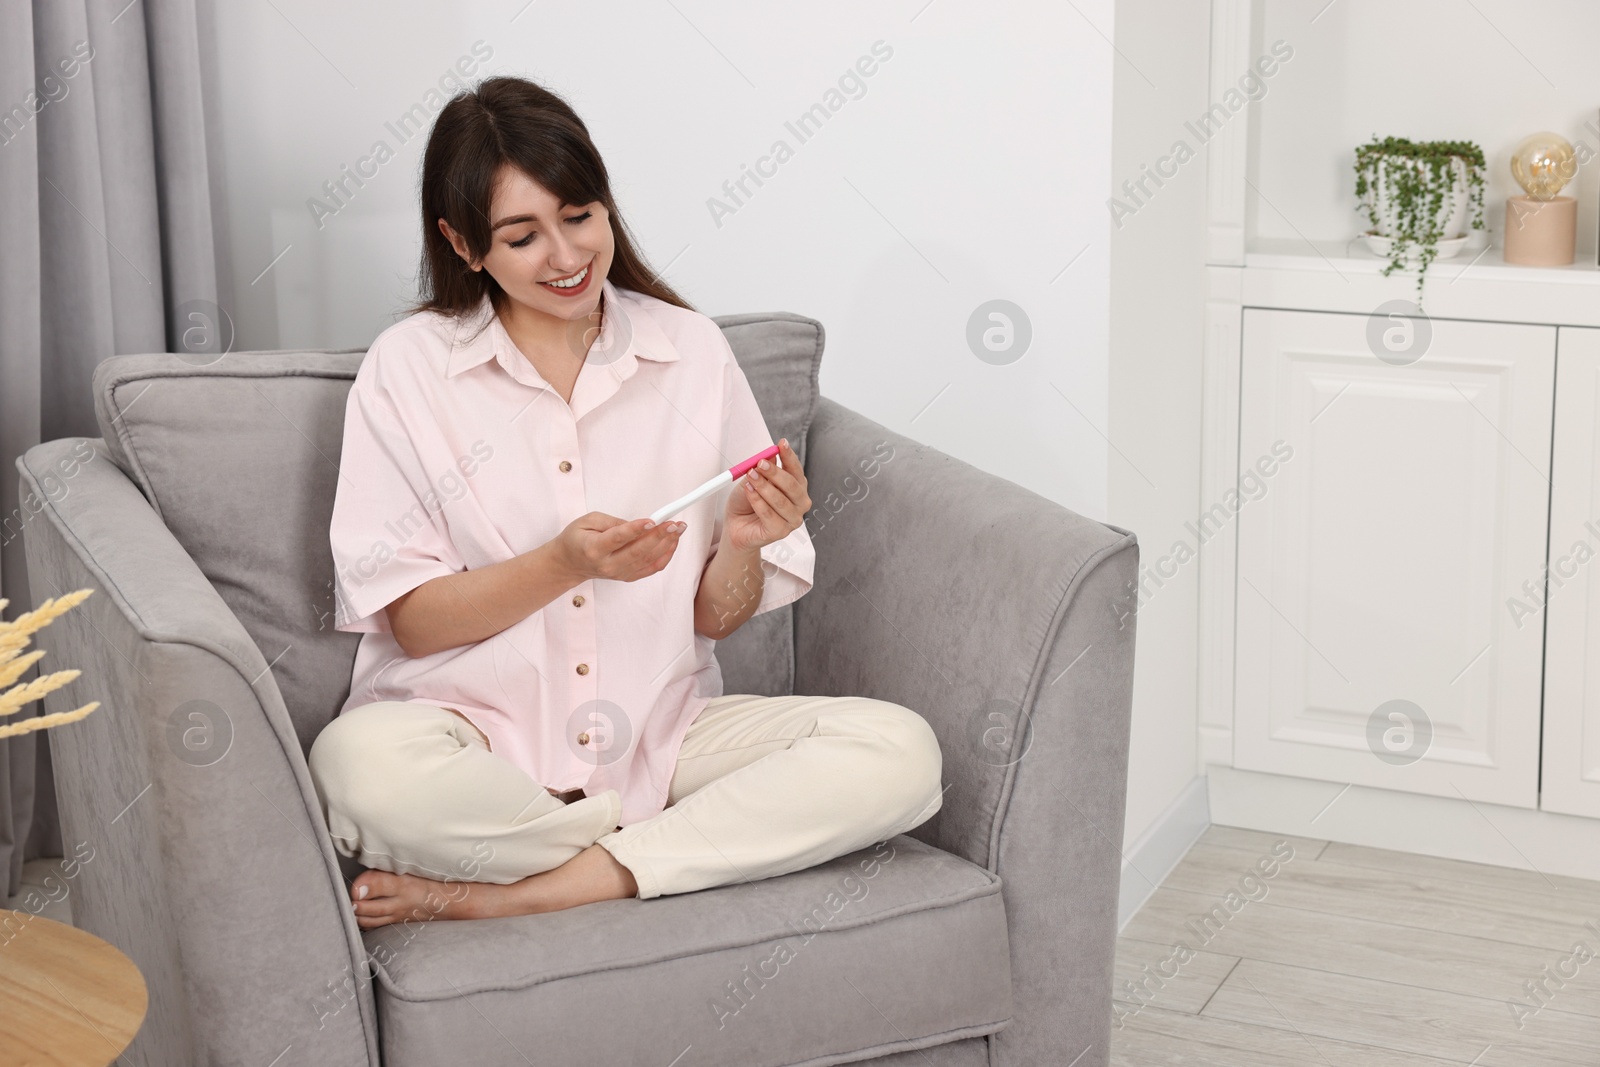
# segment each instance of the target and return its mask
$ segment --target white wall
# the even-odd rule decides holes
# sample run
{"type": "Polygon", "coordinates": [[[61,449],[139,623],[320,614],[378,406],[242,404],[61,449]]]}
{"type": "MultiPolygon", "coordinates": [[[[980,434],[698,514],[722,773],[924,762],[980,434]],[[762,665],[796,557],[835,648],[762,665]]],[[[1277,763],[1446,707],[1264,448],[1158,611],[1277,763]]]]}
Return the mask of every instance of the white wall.
{"type": "Polygon", "coordinates": [[[1550,0],[1534,5],[1503,0],[1406,0],[1342,0],[1327,6],[1302,0],[1259,0],[1260,38],[1288,40],[1296,55],[1258,107],[1258,139],[1250,170],[1265,203],[1252,192],[1249,231],[1262,238],[1348,240],[1371,225],[1355,209],[1354,149],[1375,136],[1477,141],[1486,156],[1485,222],[1499,245],[1506,196],[1522,194],[1509,172],[1510,153],[1525,135],[1547,128],[1587,147],[1589,162],[1563,193],[1579,198],[1578,257],[1593,263],[1600,170],[1594,158],[1600,151],[1600,64],[1595,61],[1600,35],[1600,5],[1588,0],[1550,0]]]}
{"type": "Polygon", "coordinates": [[[216,115],[233,284],[224,304],[238,324],[237,348],[365,346],[412,294],[420,237],[415,185],[425,135],[403,143],[387,128],[478,42],[493,55],[474,72],[528,75],[566,95],[590,127],[611,171],[620,203],[647,256],[692,303],[709,314],[784,309],[817,317],[829,332],[821,390],[874,419],[1094,517],[1106,517],[1108,197],[1111,109],[1112,0],[979,4],[916,0],[885,4],[746,5],[726,0],[641,0],[604,4],[275,1],[215,5],[216,115]],[[982,363],[966,345],[967,320],[979,304],[997,297],[1020,304],[1032,322],[1032,346],[1015,364],[982,363]],[[893,54],[812,140],[800,145],[783,124],[809,107],[881,39],[893,54]],[[796,154],[719,227],[706,203],[782,137],[796,154]],[[398,152],[320,228],[306,202],[382,140],[398,152]]]}
{"type": "MultiPolygon", "coordinates": [[[[1195,541],[1183,528],[1199,513],[1202,323],[1204,292],[1206,164],[1203,149],[1158,188],[1147,182],[1152,195],[1112,229],[1110,409],[1109,512],[1111,522],[1139,532],[1142,572],[1147,570],[1179,540],[1195,541]]],[[[1134,705],[1125,842],[1136,843],[1193,779],[1197,768],[1197,563],[1191,559],[1170,578],[1147,581],[1138,612],[1134,705]]],[[[1114,69],[1113,184],[1119,191],[1123,180],[1136,181],[1186,135],[1183,123],[1207,109],[1209,5],[1168,0],[1117,0],[1115,37],[1120,54],[1114,69]]]]}

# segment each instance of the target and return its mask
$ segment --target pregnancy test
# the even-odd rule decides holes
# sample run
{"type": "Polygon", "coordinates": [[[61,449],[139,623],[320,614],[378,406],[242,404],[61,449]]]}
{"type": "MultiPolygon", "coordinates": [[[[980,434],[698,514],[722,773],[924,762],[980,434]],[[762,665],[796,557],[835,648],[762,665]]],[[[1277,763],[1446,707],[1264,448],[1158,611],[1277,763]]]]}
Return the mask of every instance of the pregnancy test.
{"type": "Polygon", "coordinates": [[[688,507],[699,500],[738,479],[764,459],[776,457],[779,451],[779,445],[773,445],[715,476],[689,493],[656,511],[649,516],[652,522],[658,523],[688,507]]]}

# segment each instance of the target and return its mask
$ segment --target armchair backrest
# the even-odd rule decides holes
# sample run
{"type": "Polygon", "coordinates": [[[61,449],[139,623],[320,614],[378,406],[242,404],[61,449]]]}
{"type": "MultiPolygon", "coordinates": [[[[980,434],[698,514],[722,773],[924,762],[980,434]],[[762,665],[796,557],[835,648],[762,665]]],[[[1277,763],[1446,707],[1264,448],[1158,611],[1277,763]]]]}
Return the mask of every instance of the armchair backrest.
{"type": "MultiPolygon", "coordinates": [[[[97,418],[110,455],[135,484],[256,642],[286,703],[304,752],[347,698],[359,635],[333,629],[333,565],[328,537],[342,445],[346,397],[365,350],[234,351],[204,366],[174,354],[115,355],[99,364],[93,378],[97,418]]],[[[717,320],[744,371],[773,436],[788,436],[804,463],[806,433],[817,407],[823,329],[816,321],[784,312],[721,317],[717,320]]],[[[726,692],[792,693],[794,689],[792,604],[752,620],[717,647],[726,692]]]]}

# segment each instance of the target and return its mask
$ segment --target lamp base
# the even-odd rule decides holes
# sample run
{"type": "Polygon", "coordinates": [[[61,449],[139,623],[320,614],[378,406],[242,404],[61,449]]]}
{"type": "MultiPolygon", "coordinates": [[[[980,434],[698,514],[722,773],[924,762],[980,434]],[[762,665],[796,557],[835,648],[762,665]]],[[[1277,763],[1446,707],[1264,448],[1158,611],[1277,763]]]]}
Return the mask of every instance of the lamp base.
{"type": "Polygon", "coordinates": [[[1503,257],[1506,263],[1548,267],[1574,263],[1577,211],[1577,200],[1571,197],[1557,197],[1548,201],[1541,201],[1525,196],[1507,197],[1503,257]]]}

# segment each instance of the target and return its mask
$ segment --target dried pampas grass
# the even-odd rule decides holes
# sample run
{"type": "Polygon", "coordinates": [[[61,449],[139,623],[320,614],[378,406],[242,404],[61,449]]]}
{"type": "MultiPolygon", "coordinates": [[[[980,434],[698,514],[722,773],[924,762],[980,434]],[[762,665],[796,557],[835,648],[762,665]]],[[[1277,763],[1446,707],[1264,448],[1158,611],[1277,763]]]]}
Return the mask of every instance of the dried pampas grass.
{"type": "MultiPolygon", "coordinates": [[[[41,649],[19,656],[34,632],[46,626],[91,595],[94,590],[85,588],[58,598],[48,598],[35,609],[10,622],[0,621],[0,688],[11,687],[0,694],[0,719],[13,715],[29,704],[77,678],[81,672],[73,669],[42,675],[30,682],[19,685],[15,681],[46,653],[41,649]]],[[[9,725],[0,726],[0,738],[41,730],[83,719],[100,705],[96,700],[72,711],[38,716],[9,725]]],[[[0,610],[10,602],[0,598],[0,610]]]]}

